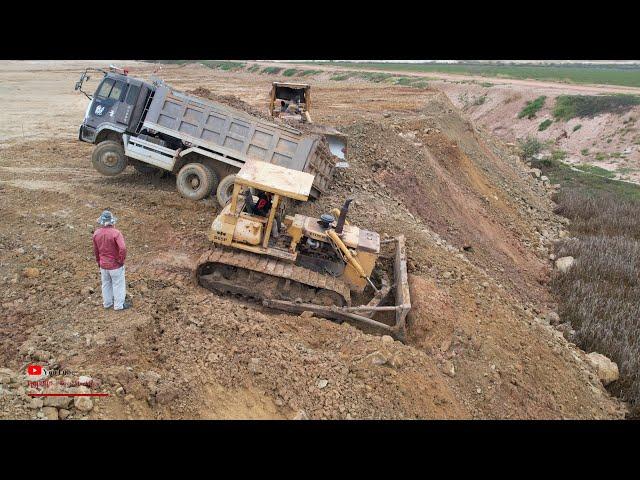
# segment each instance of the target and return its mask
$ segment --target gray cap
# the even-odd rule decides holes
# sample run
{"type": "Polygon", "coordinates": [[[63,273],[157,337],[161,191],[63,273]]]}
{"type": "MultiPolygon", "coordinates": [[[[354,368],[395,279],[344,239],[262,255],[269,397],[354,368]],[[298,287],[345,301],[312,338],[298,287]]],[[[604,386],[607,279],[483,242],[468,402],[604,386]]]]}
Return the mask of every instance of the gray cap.
{"type": "Polygon", "coordinates": [[[113,216],[111,212],[109,210],[105,210],[98,219],[97,222],[101,225],[105,226],[106,225],[112,225],[116,223],[117,219],[117,218],[113,216]]]}

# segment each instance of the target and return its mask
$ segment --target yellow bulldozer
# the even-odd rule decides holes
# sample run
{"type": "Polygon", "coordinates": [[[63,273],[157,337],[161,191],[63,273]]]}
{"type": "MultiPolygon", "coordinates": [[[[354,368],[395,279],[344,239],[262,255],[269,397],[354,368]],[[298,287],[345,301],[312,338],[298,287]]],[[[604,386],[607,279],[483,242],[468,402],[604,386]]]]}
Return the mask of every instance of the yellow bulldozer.
{"type": "Polygon", "coordinates": [[[308,200],[314,175],[263,162],[253,161],[245,164],[236,176],[231,199],[211,224],[208,237],[216,246],[199,257],[195,276],[201,286],[221,294],[234,294],[261,301],[267,307],[298,313],[305,311],[340,322],[355,323],[366,330],[374,329],[391,335],[400,340],[404,340],[406,316],[411,307],[409,293],[404,235],[382,241],[378,233],[362,229],[346,221],[350,200],[345,201],[337,219],[332,214],[324,214],[318,219],[299,214],[286,215],[286,208],[308,200]],[[380,251],[392,246],[396,248],[385,255],[380,251]],[[394,283],[388,278],[391,273],[394,283]]]}
{"type": "Polygon", "coordinates": [[[310,125],[313,132],[323,135],[327,139],[331,153],[343,161],[347,162],[348,137],[344,134],[332,127],[318,124],[313,121],[309,113],[312,105],[311,98],[311,85],[303,83],[279,82],[273,82],[270,93],[269,112],[272,118],[277,118],[292,123],[305,123],[310,125]]]}

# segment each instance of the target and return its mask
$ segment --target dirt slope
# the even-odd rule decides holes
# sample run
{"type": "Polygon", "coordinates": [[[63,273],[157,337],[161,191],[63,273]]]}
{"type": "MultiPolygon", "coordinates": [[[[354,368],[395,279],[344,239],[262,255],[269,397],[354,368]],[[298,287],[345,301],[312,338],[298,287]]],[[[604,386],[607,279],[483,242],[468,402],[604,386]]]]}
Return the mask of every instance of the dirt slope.
{"type": "MultiPolygon", "coordinates": [[[[72,418],[620,418],[624,408],[607,394],[584,361],[584,355],[540,319],[549,301],[542,284],[549,272],[541,232],[554,237],[562,227],[550,212],[548,192],[530,178],[521,162],[466,121],[443,95],[431,90],[416,97],[410,89],[366,86],[355,95],[341,86],[317,84],[317,118],[329,118],[350,136],[351,168],[338,174],[330,193],[300,209],[316,215],[342,203],[347,194],[355,197],[349,220],[389,236],[403,233],[408,237],[413,307],[409,320],[409,340],[407,346],[321,319],[285,315],[233,298],[221,298],[194,286],[190,275],[193,263],[209,245],[204,234],[218,209],[212,201],[188,202],[177,195],[172,179],[148,179],[131,170],[113,179],[100,176],[88,162],[91,147],[69,138],[5,142],[0,150],[0,209],[3,219],[0,235],[0,280],[4,292],[0,312],[1,365],[21,375],[30,361],[91,376],[110,397],[94,400],[90,413],[69,406],[72,418]],[[90,235],[101,209],[113,208],[130,250],[126,277],[135,308],[124,312],[103,311],[90,235]]],[[[234,86],[241,100],[258,107],[264,85],[252,75],[234,75],[184,68],[166,74],[226,96],[234,86]]],[[[19,383],[3,386],[0,407],[1,418],[36,418],[39,408],[30,409],[21,377],[19,383]]]]}

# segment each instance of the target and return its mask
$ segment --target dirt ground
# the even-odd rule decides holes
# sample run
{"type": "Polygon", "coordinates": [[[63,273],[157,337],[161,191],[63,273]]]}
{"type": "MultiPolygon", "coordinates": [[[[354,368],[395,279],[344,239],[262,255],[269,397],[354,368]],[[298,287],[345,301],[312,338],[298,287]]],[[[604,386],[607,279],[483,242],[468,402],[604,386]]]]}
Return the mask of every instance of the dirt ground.
{"type": "MultiPolygon", "coordinates": [[[[375,418],[623,418],[626,407],[604,390],[582,352],[544,321],[544,314],[554,307],[545,285],[550,276],[549,245],[563,230],[563,222],[553,214],[548,188],[533,179],[525,167],[502,142],[470,123],[442,92],[374,84],[320,81],[314,84],[314,118],[349,134],[351,168],[338,174],[331,189],[322,198],[301,207],[301,213],[320,214],[355,196],[349,220],[384,236],[407,235],[412,302],[407,345],[322,319],[282,314],[239,299],[220,297],[192,284],[193,263],[209,246],[205,233],[219,208],[212,200],[189,202],[178,195],[172,178],[147,178],[130,168],[117,177],[103,177],[90,166],[91,146],[77,141],[77,130],[89,101],[72,87],[86,62],[0,62],[0,215],[0,279],[3,293],[0,308],[0,365],[8,380],[0,385],[0,418],[271,418],[352,419],[375,418]],[[91,234],[102,209],[113,210],[128,244],[127,285],[135,308],[120,312],[102,309],[98,271],[92,253],[91,234]],[[64,372],[60,377],[89,376],[106,397],[44,406],[28,397],[24,367],[32,361],[64,372]]],[[[127,62],[134,76],[158,75],[178,89],[204,88],[221,96],[233,96],[266,112],[270,83],[261,75],[219,72],[195,65],[172,67],[127,62]]]]}

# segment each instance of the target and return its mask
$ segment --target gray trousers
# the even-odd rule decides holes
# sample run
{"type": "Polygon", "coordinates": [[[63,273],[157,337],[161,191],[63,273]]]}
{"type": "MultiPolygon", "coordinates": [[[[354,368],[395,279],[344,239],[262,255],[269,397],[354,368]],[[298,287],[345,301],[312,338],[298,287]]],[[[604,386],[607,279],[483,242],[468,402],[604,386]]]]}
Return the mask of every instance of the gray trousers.
{"type": "Polygon", "coordinates": [[[103,305],[106,308],[113,306],[115,310],[119,310],[123,308],[126,293],[125,272],[125,268],[124,265],[118,269],[108,270],[100,268],[102,285],[103,305]]]}

